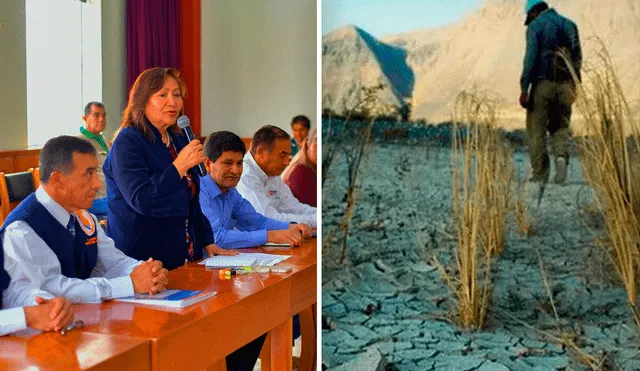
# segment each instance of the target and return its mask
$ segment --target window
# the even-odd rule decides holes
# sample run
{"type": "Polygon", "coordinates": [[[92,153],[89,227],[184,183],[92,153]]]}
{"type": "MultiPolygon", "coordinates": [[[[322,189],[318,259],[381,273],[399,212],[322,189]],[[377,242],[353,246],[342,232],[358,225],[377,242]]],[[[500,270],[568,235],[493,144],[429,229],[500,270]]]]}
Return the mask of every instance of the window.
{"type": "Polygon", "coordinates": [[[90,101],[102,101],[101,12],[101,0],[89,0],[85,3],[77,0],[26,0],[26,65],[27,87],[27,125],[29,146],[41,146],[50,138],[63,134],[76,135],[81,125],[84,105],[90,101]]]}

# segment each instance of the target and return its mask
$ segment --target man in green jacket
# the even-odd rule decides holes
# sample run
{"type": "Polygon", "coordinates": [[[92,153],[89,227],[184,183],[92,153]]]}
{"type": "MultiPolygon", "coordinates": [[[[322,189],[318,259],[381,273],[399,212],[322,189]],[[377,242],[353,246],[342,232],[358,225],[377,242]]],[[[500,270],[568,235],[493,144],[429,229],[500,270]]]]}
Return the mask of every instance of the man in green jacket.
{"type": "Polygon", "coordinates": [[[98,162],[97,174],[100,181],[101,187],[96,194],[96,198],[88,211],[94,214],[100,218],[106,217],[108,209],[106,198],[106,183],[103,171],[103,165],[107,156],[110,147],[103,135],[106,125],[106,113],[104,103],[92,101],[85,106],[83,119],[85,124],[80,127],[78,137],[87,141],[93,145],[97,152],[98,162]]]}

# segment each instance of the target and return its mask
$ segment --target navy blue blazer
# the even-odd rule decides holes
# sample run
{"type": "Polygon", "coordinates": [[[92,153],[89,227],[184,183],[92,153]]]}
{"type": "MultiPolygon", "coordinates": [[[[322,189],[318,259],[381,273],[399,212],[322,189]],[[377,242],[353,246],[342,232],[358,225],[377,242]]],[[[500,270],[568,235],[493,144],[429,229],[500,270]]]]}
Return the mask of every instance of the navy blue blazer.
{"type": "MultiPolygon", "coordinates": [[[[194,244],[195,259],[201,259],[204,246],[214,243],[213,233],[208,219],[203,215],[199,203],[199,189],[200,179],[196,169],[192,168],[189,172],[196,186],[196,197],[191,200],[186,177],[180,178],[170,153],[161,139],[160,133],[154,126],[147,122],[155,137],[155,142],[148,140],[137,128],[130,127],[123,129],[115,139],[103,166],[107,187],[108,216],[107,221],[107,235],[114,240],[115,246],[134,259],[146,260],[150,257],[162,261],[166,269],[173,269],[182,265],[189,256],[185,230],[185,220],[188,219],[190,237],[194,244]]],[[[186,137],[171,133],[170,134],[178,152],[187,145],[186,137]]]]}
{"type": "MultiPolygon", "coordinates": [[[[2,237],[0,234],[0,296],[1,298],[5,290],[9,287],[10,281],[10,277],[9,275],[4,268],[4,253],[2,245],[2,237]]],[[[0,309],[2,309],[2,302],[0,299],[0,309]]]]}

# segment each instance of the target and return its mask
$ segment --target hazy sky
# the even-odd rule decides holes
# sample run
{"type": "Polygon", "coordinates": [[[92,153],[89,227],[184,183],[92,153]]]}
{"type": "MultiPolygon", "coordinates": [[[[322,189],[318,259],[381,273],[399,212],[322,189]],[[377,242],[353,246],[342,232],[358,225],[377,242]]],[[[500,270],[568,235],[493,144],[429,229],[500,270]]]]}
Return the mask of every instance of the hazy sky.
{"type": "Polygon", "coordinates": [[[394,34],[416,29],[431,28],[455,22],[470,11],[477,9],[482,0],[322,0],[322,33],[325,34],[346,24],[354,24],[376,37],[394,34]]]}

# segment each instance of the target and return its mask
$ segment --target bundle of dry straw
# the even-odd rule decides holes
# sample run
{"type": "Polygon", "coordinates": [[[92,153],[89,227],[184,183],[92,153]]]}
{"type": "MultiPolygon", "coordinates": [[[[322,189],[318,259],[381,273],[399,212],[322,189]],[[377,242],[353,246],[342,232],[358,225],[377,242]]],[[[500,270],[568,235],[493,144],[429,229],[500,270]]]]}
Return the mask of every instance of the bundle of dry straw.
{"type": "Polygon", "coordinates": [[[578,120],[585,135],[580,141],[579,149],[582,160],[583,172],[594,194],[594,200],[604,216],[606,226],[607,236],[602,245],[609,254],[626,290],[629,303],[636,313],[640,259],[640,188],[637,184],[640,179],[640,157],[638,153],[640,141],[640,126],[622,90],[610,56],[602,42],[597,40],[600,46],[599,51],[591,62],[584,67],[582,84],[573,71],[577,94],[576,104],[579,111],[578,120]]]}
{"type": "Polygon", "coordinates": [[[490,98],[488,94],[462,92],[457,97],[454,117],[453,164],[453,217],[457,233],[456,262],[457,275],[454,277],[445,270],[441,269],[455,294],[459,320],[461,327],[479,329],[483,327],[491,299],[493,258],[503,252],[505,241],[506,219],[509,204],[510,186],[514,173],[510,150],[503,140],[500,132],[496,127],[497,118],[496,101],[490,98]]]}

